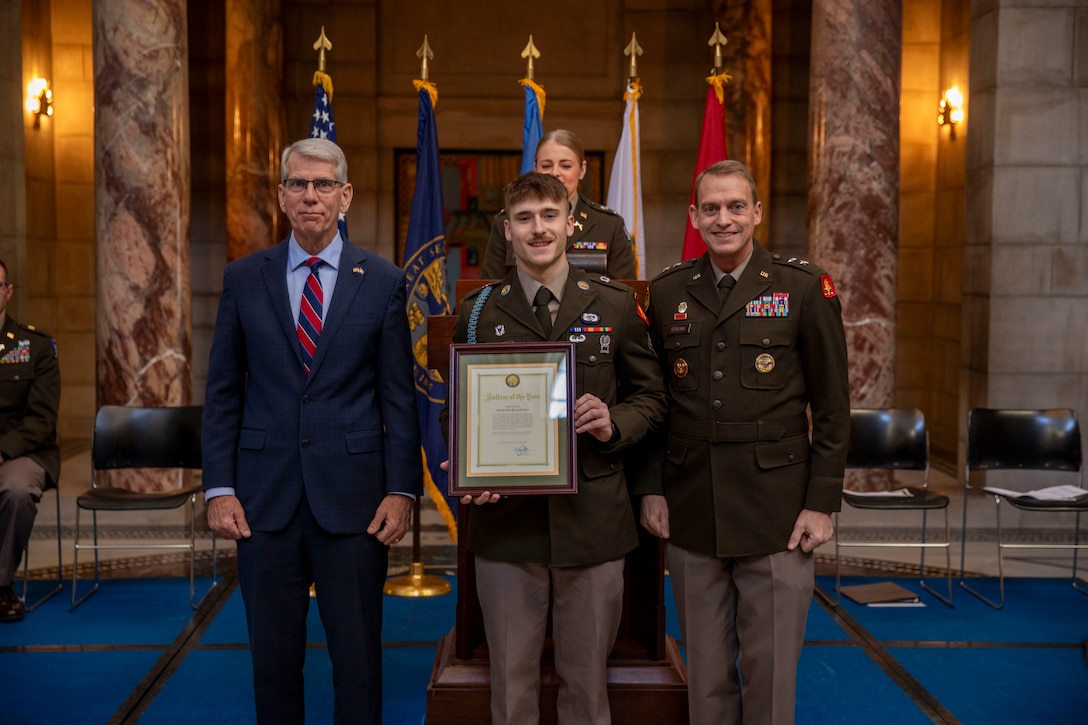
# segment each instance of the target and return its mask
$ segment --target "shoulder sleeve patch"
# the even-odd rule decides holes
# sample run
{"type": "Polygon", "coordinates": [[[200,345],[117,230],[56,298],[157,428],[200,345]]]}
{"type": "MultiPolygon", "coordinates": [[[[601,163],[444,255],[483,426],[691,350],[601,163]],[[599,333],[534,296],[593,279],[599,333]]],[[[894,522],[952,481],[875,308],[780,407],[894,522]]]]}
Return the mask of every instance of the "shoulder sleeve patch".
{"type": "Polygon", "coordinates": [[[825,298],[833,298],[838,296],[830,275],[825,273],[821,275],[821,289],[825,298]]]}

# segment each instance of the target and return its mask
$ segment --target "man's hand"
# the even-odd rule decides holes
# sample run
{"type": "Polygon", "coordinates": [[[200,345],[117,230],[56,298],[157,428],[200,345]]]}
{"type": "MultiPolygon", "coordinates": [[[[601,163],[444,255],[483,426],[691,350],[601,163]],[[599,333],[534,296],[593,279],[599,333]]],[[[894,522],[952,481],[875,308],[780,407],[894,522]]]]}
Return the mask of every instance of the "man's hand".
{"type": "Polygon", "coordinates": [[[659,538],[668,539],[670,534],[668,505],[665,497],[661,495],[643,495],[641,504],[640,522],[645,529],[659,538]]]}
{"type": "Polygon", "coordinates": [[[610,441],[613,434],[612,423],[608,407],[596,396],[586,393],[577,399],[574,411],[574,420],[577,433],[588,432],[601,442],[606,443],[610,441]]]}
{"type": "Polygon", "coordinates": [[[381,544],[390,545],[398,543],[409,530],[413,501],[410,497],[398,494],[388,494],[381,502],[372,521],[367,529],[367,533],[376,537],[381,544]]]}
{"type": "Polygon", "coordinates": [[[787,545],[787,550],[794,551],[799,545],[802,552],[809,553],[819,546],[831,539],[833,532],[833,525],[831,516],[827,513],[804,509],[800,513],[795,523],[794,528],[787,545]]]}
{"type": "Polygon", "coordinates": [[[251,531],[247,522],[244,511],[239,499],[231,494],[212,498],[207,503],[207,515],[209,527],[214,531],[217,536],[230,540],[237,540],[251,537],[251,531]]]}

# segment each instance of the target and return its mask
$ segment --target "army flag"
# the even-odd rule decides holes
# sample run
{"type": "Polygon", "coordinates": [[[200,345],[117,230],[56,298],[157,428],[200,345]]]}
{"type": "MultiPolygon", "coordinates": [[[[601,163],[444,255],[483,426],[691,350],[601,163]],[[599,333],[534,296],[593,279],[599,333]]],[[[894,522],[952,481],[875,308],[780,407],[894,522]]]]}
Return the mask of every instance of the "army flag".
{"type": "Polygon", "coordinates": [[[544,89],[529,78],[523,78],[518,82],[524,87],[525,97],[525,105],[523,129],[523,149],[520,173],[524,174],[534,170],[536,148],[543,134],[542,129],[542,121],[545,103],[545,94],[544,89]]]}
{"type": "Polygon", "coordinates": [[[612,167],[606,204],[623,217],[627,231],[631,238],[636,262],[636,276],[641,279],[645,277],[644,220],[641,180],[642,176],[638,101],[642,94],[641,84],[632,80],[627,86],[624,96],[626,103],[621,136],[612,167]]]}
{"type": "MultiPolygon", "coordinates": [[[[333,93],[333,86],[331,76],[319,70],[314,72],[313,83],[315,90],[315,100],[309,134],[310,138],[319,138],[328,140],[337,143],[336,127],[333,115],[331,102],[333,93]]],[[[344,241],[348,241],[346,218],[341,212],[338,222],[339,232],[344,241]]]]}
{"type": "MultiPolygon", "coordinates": [[[[707,91],[702,133],[693,180],[689,204],[694,204],[695,180],[701,172],[716,162],[728,159],[725,131],[724,85],[731,77],[725,72],[708,77],[706,80],[710,86],[707,91]]],[[[695,230],[687,219],[681,259],[684,260],[700,256],[707,250],[696,228],[695,230]]]]}
{"type": "Polygon", "coordinates": [[[447,401],[447,385],[427,366],[427,315],[450,315],[451,309],[447,286],[447,268],[439,150],[433,106],[437,99],[437,87],[429,81],[415,80],[414,84],[419,94],[419,119],[417,137],[417,170],[408,226],[404,260],[407,283],[407,310],[415,357],[414,374],[421,434],[425,489],[448,526],[451,540],[456,541],[456,522],[448,500],[448,476],[439,466],[449,457],[439,417],[447,401]]]}

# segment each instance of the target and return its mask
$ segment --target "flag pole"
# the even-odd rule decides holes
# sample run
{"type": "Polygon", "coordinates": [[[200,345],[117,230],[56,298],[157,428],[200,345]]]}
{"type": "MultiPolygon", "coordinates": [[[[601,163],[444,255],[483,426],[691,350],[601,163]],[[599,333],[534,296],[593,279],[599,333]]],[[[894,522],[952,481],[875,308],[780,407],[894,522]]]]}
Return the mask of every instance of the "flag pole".
{"type": "MultiPolygon", "coordinates": [[[[411,560],[407,574],[388,579],[384,586],[384,594],[392,596],[416,598],[441,596],[451,591],[451,584],[445,578],[425,574],[421,548],[421,497],[417,497],[413,505],[412,544],[411,560]]],[[[434,84],[429,81],[428,61],[434,57],[426,35],[416,54],[421,60],[420,80],[413,83],[419,93],[426,91],[430,94],[432,112],[437,93],[434,84]]],[[[417,158],[417,188],[423,176],[422,171],[422,159],[417,158]]],[[[408,224],[420,223],[413,215],[408,224]]],[[[421,154],[423,149],[419,149],[416,154],[421,154]]],[[[432,151],[437,155],[437,147],[432,151]]],[[[428,463],[425,456],[424,464],[428,463]]]]}

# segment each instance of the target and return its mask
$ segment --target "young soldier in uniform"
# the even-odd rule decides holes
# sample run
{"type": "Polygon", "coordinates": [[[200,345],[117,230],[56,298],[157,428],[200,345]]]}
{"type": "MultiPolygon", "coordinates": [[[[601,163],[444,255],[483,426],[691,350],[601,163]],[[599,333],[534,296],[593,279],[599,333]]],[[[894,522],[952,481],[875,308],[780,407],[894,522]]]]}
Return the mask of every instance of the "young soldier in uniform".
{"type": "Polygon", "coordinates": [[[660,274],[649,286],[651,333],[668,384],[670,411],[664,471],[641,505],[642,524],[667,542],[667,557],[687,654],[691,724],[793,723],[797,665],[813,588],[813,550],[833,534],[830,513],[839,509],[849,431],[849,398],[846,352],[840,304],[829,275],[807,261],[770,254],[752,240],[763,213],[750,172],[743,164],[728,160],[711,166],[697,178],[695,203],[689,208],[690,223],[699,230],[708,251],[701,258],[680,263],[660,274]]]}
{"type": "MultiPolygon", "coordinates": [[[[538,143],[535,159],[535,171],[554,176],[564,184],[573,219],[573,232],[568,236],[567,251],[575,258],[588,261],[596,257],[604,257],[604,272],[614,279],[623,280],[636,279],[636,266],[631,241],[625,228],[623,218],[615,211],[594,202],[579,193],[579,185],[587,170],[583,144],[576,134],[566,129],[556,129],[545,134],[538,143]]],[[[505,236],[504,224],[507,218],[505,209],[494,217],[480,272],[481,279],[500,279],[515,267],[514,249],[505,236]]]]}
{"type": "Polygon", "coordinates": [[[624,556],[638,544],[621,454],[663,424],[666,408],[659,364],[650,347],[645,320],[630,288],[590,275],[568,264],[565,253],[573,225],[563,184],[553,176],[529,172],[506,187],[506,236],[515,251],[518,266],[501,281],[466,297],[462,302],[453,340],[468,341],[470,319],[475,319],[474,337],[477,342],[519,343],[568,340],[576,343],[576,402],[573,421],[578,435],[578,493],[571,495],[519,495],[500,498],[485,491],[475,498],[469,514],[467,548],[474,553],[478,591],[490,653],[492,721],[495,725],[537,723],[539,719],[540,661],[551,600],[556,670],[559,676],[558,719],[560,724],[610,723],[605,664],[619,628],[622,606],[624,556]]]}

